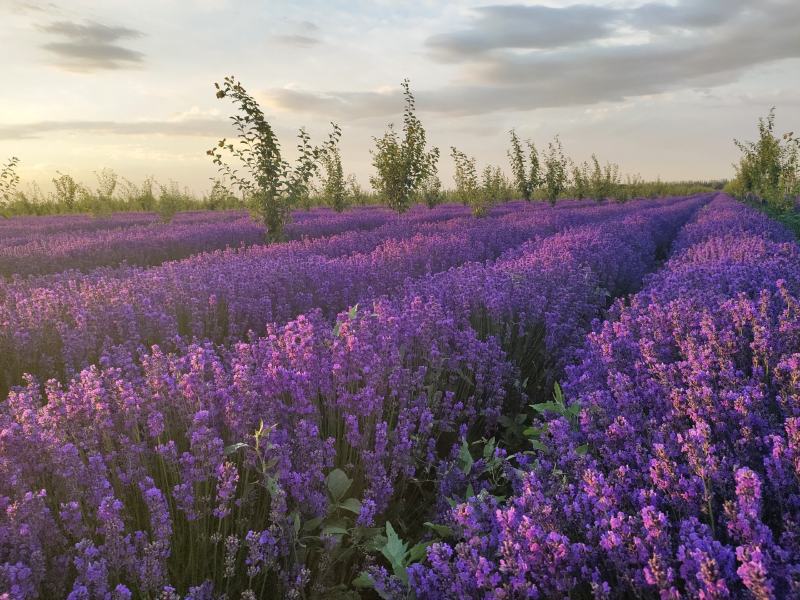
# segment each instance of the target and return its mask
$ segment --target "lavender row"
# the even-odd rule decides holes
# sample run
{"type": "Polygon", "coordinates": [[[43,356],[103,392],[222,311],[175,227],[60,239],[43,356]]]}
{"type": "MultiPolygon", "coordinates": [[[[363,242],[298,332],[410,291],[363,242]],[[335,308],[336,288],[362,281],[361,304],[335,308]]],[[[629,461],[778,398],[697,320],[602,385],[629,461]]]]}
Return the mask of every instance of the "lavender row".
{"type": "Polygon", "coordinates": [[[234,221],[224,221],[200,224],[183,224],[157,225],[97,231],[89,235],[85,233],[49,234],[24,244],[0,246],[0,276],[18,275],[22,276],[57,272],[69,269],[88,270],[104,265],[117,265],[123,263],[134,265],[153,265],[169,260],[180,259],[202,251],[257,244],[264,240],[264,229],[248,218],[244,217],[234,221]]]}
{"type": "MultiPolygon", "coordinates": [[[[58,223],[32,224],[23,232],[17,232],[18,226],[0,227],[0,275],[31,275],[53,273],[74,269],[86,271],[101,266],[122,264],[139,265],[153,265],[169,260],[180,259],[198,252],[261,243],[266,230],[243,213],[230,211],[219,213],[181,213],[168,225],[137,215],[126,221],[129,214],[87,222],[73,217],[66,221],[63,231],[57,230],[58,223]]],[[[296,239],[315,238],[342,233],[374,230],[388,223],[402,224],[409,228],[419,223],[443,221],[468,214],[464,207],[444,207],[434,210],[415,210],[400,219],[387,210],[356,210],[341,214],[330,215],[321,211],[315,211],[291,224],[287,233],[296,239]]]]}
{"type": "Polygon", "coordinates": [[[611,318],[590,335],[577,364],[570,368],[564,389],[576,418],[549,413],[536,462],[515,483],[515,494],[504,503],[484,495],[450,513],[457,539],[432,545],[424,563],[410,568],[410,583],[418,598],[594,597],[599,598],[786,598],[800,595],[800,249],[783,229],[721,194],[679,236],[673,257],[628,304],[617,304],[611,318]]]}
{"type": "MultiPolygon", "coordinates": [[[[122,352],[106,355],[64,387],[49,383],[43,393],[36,381],[11,393],[0,409],[0,573],[0,587],[20,598],[64,597],[117,599],[164,594],[172,598],[263,597],[265,593],[286,597],[330,593],[359,570],[361,557],[355,541],[386,520],[411,519],[425,506],[425,482],[441,479],[436,468],[454,456],[464,435],[492,434],[519,373],[502,348],[505,339],[474,330],[468,315],[453,312],[468,299],[442,306],[448,295],[434,293],[432,276],[395,300],[380,298],[338,316],[335,326],[317,309],[284,325],[271,326],[265,337],[240,342],[227,349],[200,343],[176,354],[155,350],[137,360],[122,352]],[[350,554],[334,554],[349,543],[350,554]],[[330,561],[340,555],[340,571],[330,561]]],[[[601,285],[623,290],[653,265],[664,226],[674,232],[704,200],[698,199],[673,205],[631,207],[632,215],[616,209],[617,227],[600,225],[596,237],[580,226],[534,243],[493,265],[470,264],[447,275],[471,280],[460,287],[483,295],[468,312],[486,310],[514,326],[534,327],[537,319],[556,330],[584,327],[607,303],[601,285]],[[648,251],[635,269],[616,269],[618,257],[648,251]],[[632,218],[642,227],[628,230],[618,225],[632,218]],[[571,321],[562,327],[558,314],[571,321]]]]}
{"type": "MultiPolygon", "coordinates": [[[[85,275],[72,274],[18,282],[3,287],[0,305],[0,372],[5,388],[19,382],[24,371],[48,377],[65,377],[96,361],[105,350],[122,344],[128,351],[158,343],[172,349],[178,339],[209,339],[220,342],[242,339],[250,329],[260,333],[268,322],[283,322],[316,307],[330,318],[350,305],[399,289],[407,279],[448,269],[468,261],[485,261],[537,235],[548,235],[568,226],[658,207],[658,203],[649,202],[635,205],[546,210],[530,209],[481,220],[463,219],[420,225],[422,232],[408,238],[388,239],[370,251],[331,258],[317,254],[318,249],[327,247],[327,240],[204,254],[145,270],[99,271],[85,275]]],[[[353,242],[358,246],[377,239],[369,232],[347,235],[333,243],[338,252],[347,252],[353,242]]]]}

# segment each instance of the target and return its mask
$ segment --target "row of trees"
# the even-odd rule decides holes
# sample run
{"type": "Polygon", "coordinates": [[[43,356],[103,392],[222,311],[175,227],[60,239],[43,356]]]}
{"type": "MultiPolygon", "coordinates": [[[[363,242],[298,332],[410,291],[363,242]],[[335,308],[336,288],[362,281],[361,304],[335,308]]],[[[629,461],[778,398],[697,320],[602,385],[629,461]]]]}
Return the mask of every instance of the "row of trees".
{"type": "MultiPolygon", "coordinates": [[[[508,152],[513,180],[509,181],[500,166],[486,165],[479,174],[475,158],[451,146],[450,155],[455,164],[454,189],[444,192],[437,171],[440,154],[438,147],[428,147],[425,130],[416,113],[416,102],[407,79],[402,84],[405,105],[401,132],[390,124],[383,136],[374,138],[375,146],[371,152],[375,171],[369,182],[380,201],[401,213],[418,201],[433,206],[447,199],[471,205],[476,216],[484,215],[494,203],[514,198],[545,199],[553,203],[568,191],[579,197],[627,199],[640,181],[629,179],[625,185],[621,181],[618,165],[611,163],[602,166],[595,155],[590,163],[576,164],[566,156],[560,139],[556,136],[541,155],[531,140],[521,141],[514,129],[510,133],[510,148],[508,152]]],[[[237,140],[231,143],[224,139],[208,152],[221,174],[243,193],[254,211],[266,224],[271,240],[282,239],[284,225],[292,208],[315,204],[313,179],[321,177],[321,199],[338,211],[353,201],[364,200],[364,195],[353,179],[345,179],[339,147],[342,129],[334,122],[328,140],[321,146],[313,146],[306,131],[302,129],[298,132],[297,157],[292,165],[283,158],[279,141],[257,102],[234,77],[226,77],[221,84],[216,84],[218,99],[229,98],[238,112],[231,118],[237,133],[237,140]]]]}
{"type": "Polygon", "coordinates": [[[244,208],[244,202],[230,191],[220,180],[215,181],[209,193],[201,198],[196,197],[190,190],[180,187],[177,182],[160,183],[152,177],[147,177],[140,185],[121,177],[110,168],[94,172],[97,180],[93,188],[80,182],[70,175],[60,172],[52,179],[53,191],[45,195],[35,183],[26,191],[18,190],[19,177],[14,170],[19,161],[13,158],[0,171],[0,216],[61,214],[70,213],[87,213],[99,216],[115,212],[135,212],[142,211],[158,213],[164,222],[169,222],[176,212],[190,210],[219,210],[244,208]]]}
{"type": "Polygon", "coordinates": [[[425,129],[417,116],[415,99],[407,79],[401,83],[405,105],[401,130],[390,124],[383,136],[374,138],[372,192],[363,190],[353,175],[345,176],[340,150],[341,128],[333,122],[327,140],[316,146],[305,129],[298,130],[295,161],[287,161],[283,154],[279,138],[254,97],[233,77],[215,84],[217,98],[231,100],[236,110],[231,119],[237,136],[231,141],[223,139],[207,152],[220,173],[209,196],[199,200],[175,184],[159,185],[151,177],[138,187],[107,169],[97,173],[97,189],[93,191],[61,172],[53,181],[56,191],[47,198],[15,191],[19,179],[14,170],[19,160],[12,158],[0,172],[0,208],[7,214],[38,214],[54,212],[90,212],[95,214],[121,210],[157,210],[167,222],[177,210],[238,208],[246,206],[266,225],[270,240],[280,240],[291,210],[325,204],[340,212],[350,205],[384,204],[401,213],[418,201],[432,207],[443,202],[460,202],[471,206],[476,217],[485,214],[494,203],[516,198],[554,201],[565,195],[582,198],[626,200],[631,197],[689,193],[708,188],[708,184],[644,182],[638,176],[622,182],[618,165],[611,163],[602,164],[594,154],[590,162],[576,163],[567,157],[557,135],[541,153],[530,140],[521,140],[515,130],[509,131],[510,180],[498,165],[487,165],[479,170],[476,159],[451,146],[450,156],[455,164],[453,188],[445,190],[438,175],[440,149],[428,146],[425,129]]]}

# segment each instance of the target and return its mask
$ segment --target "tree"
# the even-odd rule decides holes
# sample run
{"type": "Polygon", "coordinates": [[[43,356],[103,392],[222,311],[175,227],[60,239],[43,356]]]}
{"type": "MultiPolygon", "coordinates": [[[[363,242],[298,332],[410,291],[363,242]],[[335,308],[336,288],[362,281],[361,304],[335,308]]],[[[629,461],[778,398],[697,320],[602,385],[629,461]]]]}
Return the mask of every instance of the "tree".
{"type": "Polygon", "coordinates": [[[794,200],[800,193],[800,140],[790,132],[779,138],[774,133],[775,110],[774,106],[766,118],[758,118],[759,139],[755,142],[733,141],[742,152],[742,156],[736,168],[737,176],[731,187],[739,196],[755,196],[779,211],[785,211],[793,208],[794,200]]]}
{"type": "Polygon", "coordinates": [[[520,193],[526,201],[530,201],[534,192],[542,183],[541,173],[538,153],[535,146],[530,140],[526,141],[528,152],[527,164],[521,143],[514,129],[510,130],[511,145],[508,154],[515,183],[520,193]]]}
{"type": "Polygon", "coordinates": [[[347,200],[347,192],[339,147],[341,131],[338,125],[332,123],[333,130],[320,156],[325,173],[325,178],[323,184],[323,195],[325,199],[336,212],[341,212],[346,208],[347,200]]]}
{"type": "Polygon", "coordinates": [[[557,135],[553,141],[549,142],[548,149],[545,159],[545,174],[544,176],[547,198],[551,204],[554,204],[563,191],[566,189],[568,181],[568,159],[565,157],[560,139],[557,135]]]}
{"type": "Polygon", "coordinates": [[[442,184],[437,173],[434,172],[427,177],[421,184],[418,191],[418,195],[421,201],[430,209],[432,209],[442,201],[442,184]]]}
{"type": "Polygon", "coordinates": [[[596,155],[592,154],[592,169],[590,177],[591,196],[598,201],[617,196],[617,189],[620,182],[619,167],[616,163],[607,162],[605,166],[601,166],[596,155]]]}
{"type": "Polygon", "coordinates": [[[415,107],[415,99],[410,89],[410,81],[406,78],[402,84],[405,103],[402,138],[391,123],[382,138],[374,138],[376,147],[372,152],[376,174],[369,179],[375,191],[382,196],[389,206],[401,214],[409,208],[418,188],[435,170],[439,155],[439,149],[435,147],[426,151],[426,132],[416,114],[415,107]]]}
{"type": "Polygon", "coordinates": [[[588,163],[585,161],[579,164],[572,164],[571,168],[574,194],[577,199],[581,200],[590,196],[590,182],[589,167],[588,163]]]}
{"type": "Polygon", "coordinates": [[[451,147],[451,155],[455,164],[454,179],[457,197],[463,204],[472,206],[472,211],[475,216],[482,216],[486,214],[486,207],[481,195],[481,191],[476,168],[476,163],[475,158],[468,156],[454,147],[451,147]]]}
{"type": "Polygon", "coordinates": [[[55,187],[55,199],[57,203],[63,206],[69,211],[74,211],[81,189],[81,185],[70,175],[57,172],[58,176],[52,180],[55,187]]]}
{"type": "Polygon", "coordinates": [[[0,168],[0,213],[5,217],[5,210],[12,198],[19,182],[19,177],[16,171],[16,167],[19,162],[17,157],[13,156],[0,168]]]}
{"type": "Polygon", "coordinates": [[[238,139],[235,143],[229,143],[224,139],[220,140],[215,147],[207,151],[220,173],[243,193],[252,211],[267,227],[267,241],[278,241],[283,239],[285,225],[289,218],[291,207],[308,194],[310,180],[317,171],[321,149],[311,145],[309,134],[302,128],[298,132],[297,158],[293,167],[282,158],[279,140],[258,103],[233,76],[225,77],[223,84],[215,83],[217,99],[230,98],[239,113],[231,117],[238,139]],[[224,159],[226,155],[239,165],[233,166],[224,159]]]}

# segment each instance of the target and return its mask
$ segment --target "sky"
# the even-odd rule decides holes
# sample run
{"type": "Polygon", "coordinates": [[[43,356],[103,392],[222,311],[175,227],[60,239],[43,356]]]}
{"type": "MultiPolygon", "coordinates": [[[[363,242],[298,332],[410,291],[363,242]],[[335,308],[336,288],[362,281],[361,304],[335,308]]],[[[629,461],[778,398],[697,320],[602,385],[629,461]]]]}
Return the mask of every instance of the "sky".
{"type": "Polygon", "coordinates": [[[800,2],[796,0],[703,0],[495,2],[488,0],[204,0],[68,1],[0,0],[0,161],[12,155],[19,157],[23,187],[35,181],[46,191],[57,170],[93,185],[96,171],[108,167],[134,182],[153,175],[160,182],[176,181],[199,194],[207,190],[216,171],[205,151],[231,132],[232,104],[215,97],[213,83],[233,74],[259,100],[291,158],[297,129],[303,125],[321,143],[335,120],[342,128],[343,167],[366,185],[372,171],[370,150],[389,122],[402,122],[401,80],[409,77],[430,143],[441,148],[440,173],[445,186],[451,183],[450,145],[476,157],[479,168],[491,163],[507,168],[508,131],[512,128],[541,147],[558,133],[569,156],[580,162],[592,154],[620,164],[622,172],[669,180],[730,178],[737,155],[732,138],[753,139],[758,118],[776,105],[779,132],[800,126],[800,2]]]}

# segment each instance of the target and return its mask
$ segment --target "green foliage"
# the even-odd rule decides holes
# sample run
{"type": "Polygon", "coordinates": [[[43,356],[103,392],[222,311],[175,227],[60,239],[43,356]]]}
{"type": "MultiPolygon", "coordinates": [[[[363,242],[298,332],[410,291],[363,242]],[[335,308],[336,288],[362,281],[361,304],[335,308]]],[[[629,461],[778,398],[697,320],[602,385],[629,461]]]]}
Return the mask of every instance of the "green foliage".
{"type": "Polygon", "coordinates": [[[525,141],[528,149],[528,157],[526,162],[526,160],[521,143],[514,129],[510,130],[510,137],[511,147],[507,153],[511,162],[512,174],[518,190],[524,199],[530,201],[533,196],[534,191],[543,183],[538,153],[534,144],[529,140],[525,141]]]}
{"type": "MultiPolygon", "coordinates": [[[[282,158],[280,143],[271,124],[267,120],[259,104],[243,87],[239,81],[230,76],[225,78],[222,84],[215,83],[217,99],[230,98],[239,113],[230,117],[239,138],[235,143],[229,143],[224,139],[220,140],[215,147],[207,151],[220,172],[232,182],[247,198],[252,210],[266,226],[268,239],[273,242],[283,239],[284,226],[288,220],[291,208],[309,195],[309,184],[318,168],[318,161],[323,150],[311,144],[309,134],[302,128],[298,132],[297,156],[294,167],[282,158]],[[235,167],[226,161],[226,156],[234,161],[235,167]]],[[[338,126],[332,135],[338,136],[338,126]]]]}
{"type": "Polygon", "coordinates": [[[465,205],[472,206],[473,214],[480,216],[486,213],[487,207],[485,202],[481,195],[480,185],[477,174],[475,158],[468,156],[454,147],[451,147],[451,156],[455,164],[454,178],[456,198],[465,205]]]}
{"type": "Polygon", "coordinates": [[[491,205],[512,199],[514,195],[514,191],[508,179],[499,166],[487,165],[482,172],[482,185],[481,194],[484,199],[486,204],[491,205]]]}
{"type": "Polygon", "coordinates": [[[70,213],[74,210],[80,196],[86,193],[80,184],[70,175],[57,172],[58,176],[52,180],[55,188],[55,198],[56,202],[62,204],[70,213]]]}
{"type": "Polygon", "coordinates": [[[441,203],[444,197],[442,190],[442,186],[441,181],[436,173],[432,173],[422,182],[419,188],[418,193],[419,200],[431,209],[441,203]]]}
{"type": "Polygon", "coordinates": [[[339,147],[339,142],[341,135],[341,130],[337,124],[331,123],[333,130],[320,156],[321,163],[325,171],[325,178],[323,184],[323,196],[326,202],[337,212],[341,212],[347,207],[347,191],[339,147]]]}
{"type": "Polygon", "coordinates": [[[19,162],[18,158],[13,156],[0,168],[0,214],[4,215],[8,204],[11,200],[15,190],[19,182],[19,177],[16,171],[16,167],[19,162]]]}
{"type": "Polygon", "coordinates": [[[741,198],[750,199],[759,199],[765,202],[773,209],[780,212],[793,210],[795,200],[800,194],[800,138],[796,138],[792,132],[784,134],[780,139],[774,134],[775,108],[773,107],[766,118],[759,118],[758,124],[759,136],[756,142],[733,141],[743,154],[736,168],[736,178],[727,189],[741,198]]]}
{"type": "Polygon", "coordinates": [[[376,146],[372,153],[376,173],[370,180],[373,187],[390,207],[400,213],[405,212],[409,207],[417,191],[424,181],[435,172],[439,156],[438,148],[426,149],[426,132],[416,114],[415,99],[410,89],[409,79],[405,79],[402,84],[405,103],[402,137],[390,123],[387,130],[381,138],[374,138],[376,146]]]}
{"type": "Polygon", "coordinates": [[[180,207],[185,205],[189,202],[191,197],[188,191],[182,191],[176,182],[172,181],[167,185],[160,185],[160,193],[156,209],[162,222],[167,223],[171,222],[175,214],[179,211],[180,207]]]}
{"type": "Polygon", "coordinates": [[[548,150],[545,156],[544,165],[544,180],[546,191],[546,197],[551,204],[555,204],[556,201],[567,188],[568,178],[568,160],[564,154],[562,145],[558,135],[548,145],[548,150]]]}
{"type": "Polygon", "coordinates": [[[618,196],[618,187],[620,182],[619,167],[616,163],[607,162],[604,166],[601,166],[596,155],[592,153],[592,167],[589,179],[590,196],[598,201],[608,199],[613,197],[623,201],[625,199],[618,196]]]}

